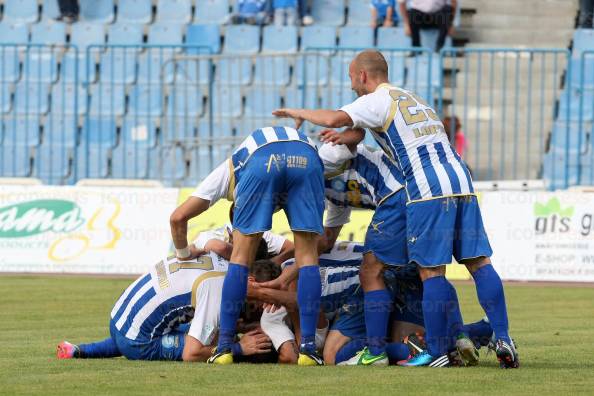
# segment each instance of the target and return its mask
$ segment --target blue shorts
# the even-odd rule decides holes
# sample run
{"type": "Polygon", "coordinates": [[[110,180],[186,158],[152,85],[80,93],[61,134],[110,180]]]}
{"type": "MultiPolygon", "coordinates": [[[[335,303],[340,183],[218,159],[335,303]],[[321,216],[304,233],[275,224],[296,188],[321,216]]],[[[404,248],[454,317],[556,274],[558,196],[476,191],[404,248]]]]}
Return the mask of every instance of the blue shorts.
{"type": "Polygon", "coordinates": [[[307,144],[299,141],[282,141],[268,144],[257,149],[239,171],[237,177],[238,181],[235,193],[235,205],[233,227],[246,235],[271,230],[273,213],[278,209],[283,208],[292,231],[303,231],[323,234],[322,218],[325,206],[323,165],[315,149],[307,144]]]}
{"type": "Polygon", "coordinates": [[[337,316],[334,320],[330,329],[338,331],[343,335],[352,339],[366,338],[366,332],[364,312],[363,290],[359,288],[353,295],[349,297],[346,303],[342,305],[338,312],[337,316]]]}
{"type": "Polygon", "coordinates": [[[158,360],[181,361],[185,342],[185,332],[175,330],[163,336],[157,337],[152,340],[132,340],[127,338],[117,330],[112,320],[110,323],[110,333],[122,355],[131,360],[158,360]]]}
{"type": "Polygon", "coordinates": [[[476,196],[470,195],[466,196],[441,198],[432,200],[409,203],[407,207],[407,236],[409,260],[423,267],[435,267],[452,263],[452,255],[458,262],[462,260],[480,257],[491,257],[492,251],[483,224],[480,210],[476,196]]]}
{"type": "Polygon", "coordinates": [[[366,233],[363,251],[366,253],[371,252],[384,264],[392,266],[402,266],[408,264],[408,259],[406,239],[406,193],[403,188],[381,203],[376,209],[366,233]]]}
{"type": "Polygon", "coordinates": [[[417,265],[409,264],[409,265],[390,269],[385,272],[386,284],[393,291],[394,299],[394,310],[392,316],[392,321],[409,322],[424,327],[424,319],[422,306],[423,292],[423,284],[419,276],[417,265]]]}

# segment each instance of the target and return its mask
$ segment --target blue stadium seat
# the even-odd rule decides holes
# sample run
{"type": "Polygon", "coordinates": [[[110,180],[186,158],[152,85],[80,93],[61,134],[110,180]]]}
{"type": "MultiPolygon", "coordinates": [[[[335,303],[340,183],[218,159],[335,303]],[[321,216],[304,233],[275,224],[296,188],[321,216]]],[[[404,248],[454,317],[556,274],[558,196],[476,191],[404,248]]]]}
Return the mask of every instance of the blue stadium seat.
{"type": "Polygon", "coordinates": [[[20,77],[20,63],[19,59],[18,50],[14,47],[0,47],[0,83],[12,82],[16,82],[20,77]]]}
{"type": "Polygon", "coordinates": [[[263,28],[263,37],[262,52],[267,53],[296,53],[298,50],[298,31],[296,26],[278,26],[270,25],[263,28]]]}
{"type": "Polygon", "coordinates": [[[412,42],[410,37],[405,35],[403,28],[385,27],[380,27],[377,32],[377,47],[383,50],[390,49],[403,48],[407,48],[412,46],[412,42]]]}
{"type": "Polygon", "coordinates": [[[370,27],[346,26],[338,30],[339,42],[339,47],[346,48],[354,48],[358,50],[362,49],[366,49],[374,46],[374,30],[370,27]]]}
{"type": "Polygon", "coordinates": [[[271,87],[255,87],[248,90],[246,95],[245,108],[245,116],[252,117],[270,117],[273,110],[282,107],[282,95],[280,89],[271,87]]]}
{"type": "Polygon", "coordinates": [[[174,54],[168,51],[162,51],[158,49],[155,49],[149,53],[143,53],[138,58],[138,81],[142,83],[152,83],[156,84],[162,82],[169,84],[174,80],[174,64],[170,60],[174,54]]]}
{"type": "Polygon", "coordinates": [[[147,24],[151,22],[152,18],[152,5],[151,0],[119,0],[118,5],[118,12],[117,17],[118,23],[147,24]]]}
{"type": "Polygon", "coordinates": [[[134,85],[129,93],[128,115],[148,116],[146,115],[155,116],[159,116],[163,114],[163,96],[160,84],[150,84],[148,85],[134,85]]]}
{"type": "Polygon", "coordinates": [[[201,90],[194,86],[189,86],[180,84],[176,84],[171,86],[168,97],[167,106],[167,115],[174,117],[196,117],[202,115],[204,110],[203,97],[201,90]]]}
{"type": "Polygon", "coordinates": [[[314,86],[299,87],[295,86],[291,86],[286,89],[285,94],[285,107],[294,108],[304,108],[313,109],[320,108],[320,102],[317,90],[314,86]]]}
{"type": "Polygon", "coordinates": [[[175,79],[176,83],[181,84],[183,83],[191,85],[208,85],[212,80],[212,69],[215,63],[206,59],[188,59],[184,60],[182,59],[175,62],[176,68],[175,79]]]}
{"type": "Polygon", "coordinates": [[[295,72],[295,84],[302,85],[317,86],[315,85],[323,86],[327,85],[329,80],[329,59],[323,56],[319,56],[314,54],[304,55],[296,59],[295,72]],[[304,67],[304,62],[305,64],[305,70],[304,67]]]}
{"type": "Polygon", "coordinates": [[[194,140],[196,136],[196,121],[195,117],[185,116],[173,116],[168,114],[162,123],[163,140],[167,143],[182,141],[194,140]]]}
{"type": "Polygon", "coordinates": [[[553,150],[547,153],[546,153],[543,159],[543,177],[545,181],[545,185],[550,189],[558,189],[577,184],[578,180],[579,165],[578,160],[579,156],[570,153],[570,157],[566,157],[564,152],[553,150]]]}
{"type": "Polygon", "coordinates": [[[24,83],[17,84],[14,97],[14,109],[19,114],[44,114],[48,112],[49,108],[49,85],[42,83],[28,83],[30,84],[24,83]]]}
{"type": "MultiPolygon", "coordinates": [[[[420,32],[421,46],[428,49],[435,50],[437,45],[437,42],[439,34],[439,30],[435,29],[421,29],[420,32]]],[[[451,37],[447,36],[443,47],[451,47],[453,46],[451,37]]]]}
{"type": "Polygon", "coordinates": [[[255,67],[254,84],[259,85],[267,85],[284,86],[290,84],[290,70],[293,63],[289,57],[268,57],[264,55],[256,58],[255,67]]]}
{"type": "Polygon", "coordinates": [[[26,145],[14,145],[5,143],[4,145],[0,145],[0,176],[5,177],[27,177],[31,176],[32,170],[32,148],[26,145]]]}
{"type": "Polygon", "coordinates": [[[92,117],[86,117],[83,123],[81,138],[81,145],[83,146],[86,144],[104,147],[107,148],[111,148],[115,146],[117,141],[117,126],[114,117],[105,116],[99,117],[92,117]]]}
{"type": "Polygon", "coordinates": [[[148,43],[155,45],[163,45],[170,46],[181,45],[183,42],[183,31],[182,25],[178,24],[168,23],[156,23],[149,26],[148,37],[148,43]]]}
{"type": "Polygon", "coordinates": [[[246,25],[232,25],[227,27],[225,34],[225,44],[223,52],[227,54],[255,54],[259,52],[260,46],[260,29],[258,26],[246,25]]]}
{"type": "MultiPolygon", "coordinates": [[[[212,147],[212,163],[213,167],[219,165],[231,156],[236,145],[232,144],[218,144],[212,147]]],[[[216,131],[220,130],[223,134],[226,132],[228,127],[225,125],[216,125],[212,128],[216,131]]],[[[257,128],[253,128],[247,131],[237,131],[238,136],[243,135],[245,138],[252,131],[257,128]]],[[[258,128],[259,128],[263,125],[259,125],[258,128]]]]}
{"type": "Polygon", "coordinates": [[[31,82],[41,82],[52,83],[56,81],[58,77],[58,70],[57,53],[46,48],[38,47],[32,47],[24,54],[23,73],[23,80],[31,82]]]}
{"type": "Polygon", "coordinates": [[[27,25],[21,24],[12,24],[5,22],[0,24],[0,44],[22,44],[28,43],[29,39],[29,33],[27,25]]]}
{"type": "Polygon", "coordinates": [[[156,160],[156,158],[150,158],[151,150],[149,147],[142,145],[127,145],[123,144],[113,149],[111,159],[111,177],[121,179],[145,179],[149,178],[149,160],[156,160]]]}
{"type": "Polygon", "coordinates": [[[321,96],[321,108],[330,109],[338,109],[345,105],[353,102],[356,98],[356,94],[351,90],[350,85],[343,85],[341,86],[333,87],[333,89],[327,90],[324,91],[321,96]]]}
{"type": "Polygon", "coordinates": [[[107,82],[132,84],[136,79],[136,64],[135,53],[132,51],[124,52],[123,49],[118,48],[100,55],[100,71],[99,78],[101,82],[107,82]]]}
{"type": "Polygon", "coordinates": [[[108,24],[113,22],[115,14],[114,11],[114,5],[113,0],[79,0],[80,10],[80,15],[83,20],[99,23],[108,24]]]}
{"type": "Polygon", "coordinates": [[[406,52],[394,51],[382,51],[388,65],[389,79],[391,83],[397,86],[404,86],[406,67],[405,61],[407,54],[406,52]]]}
{"type": "Polygon", "coordinates": [[[52,87],[51,94],[51,113],[57,116],[68,115],[81,115],[86,113],[88,104],[87,101],[87,90],[80,84],[76,86],[73,84],[57,84],[52,87]]]}
{"type": "Polygon", "coordinates": [[[583,60],[580,58],[572,58],[570,62],[571,62],[571,85],[572,89],[579,89],[594,90],[594,52],[591,55],[585,56],[583,60]]]}
{"type": "Polygon", "coordinates": [[[247,85],[251,83],[252,77],[252,60],[248,58],[221,58],[216,66],[216,81],[221,84],[242,85],[247,85]]]}
{"type": "Polygon", "coordinates": [[[355,53],[350,51],[341,51],[334,55],[331,59],[331,80],[333,84],[344,85],[350,85],[349,68],[351,62],[355,53]]]}
{"type": "Polygon", "coordinates": [[[60,80],[69,83],[82,83],[93,82],[97,79],[96,66],[96,56],[91,55],[88,59],[85,52],[76,54],[74,51],[70,50],[65,53],[61,61],[60,74],[60,80]],[[87,72],[85,72],[85,68],[87,68],[87,72]]]}
{"type": "Polygon", "coordinates": [[[370,0],[349,0],[348,8],[348,12],[347,25],[352,26],[369,26],[370,22],[371,8],[371,4],[370,0]]]}
{"type": "Polygon", "coordinates": [[[587,50],[594,50],[594,29],[587,29],[581,28],[583,29],[576,29],[574,33],[573,40],[573,53],[574,55],[578,54],[579,55],[582,51],[587,50]]]}
{"type": "MultiPolygon", "coordinates": [[[[344,24],[345,14],[345,0],[318,0],[313,2],[312,7],[312,15],[316,24],[332,26],[341,26],[344,24]]],[[[366,16],[369,20],[369,12],[366,16]]]]}
{"type": "Polygon", "coordinates": [[[72,171],[74,147],[69,147],[56,144],[48,144],[45,142],[36,150],[34,159],[35,163],[32,176],[41,179],[44,183],[51,184],[64,184],[64,179],[71,175],[72,171]]]}
{"type": "MultiPolygon", "coordinates": [[[[6,83],[0,82],[0,113],[7,113],[11,111],[12,107],[12,100],[11,85],[6,83]]],[[[2,123],[0,121],[0,128],[2,127],[2,123]]]]}
{"type": "Polygon", "coordinates": [[[118,84],[101,84],[97,86],[92,86],[90,93],[90,113],[94,116],[122,116],[125,112],[125,89],[124,85],[118,84]]]}
{"type": "Polygon", "coordinates": [[[406,63],[407,70],[406,87],[414,91],[418,91],[419,94],[423,96],[422,90],[428,87],[435,88],[439,86],[440,73],[438,56],[432,54],[431,63],[428,56],[418,55],[418,56],[407,58],[406,63]]]}
{"type": "Polygon", "coordinates": [[[30,42],[33,44],[56,45],[64,45],[66,42],[66,26],[64,23],[51,21],[45,21],[31,26],[31,35],[30,42]]]}
{"type": "Polygon", "coordinates": [[[4,119],[4,138],[3,145],[19,145],[31,147],[38,146],[40,143],[41,130],[40,117],[36,114],[28,117],[24,116],[8,117],[4,119]]]}
{"type": "Polygon", "coordinates": [[[109,175],[109,164],[112,149],[104,145],[83,142],[76,148],[76,154],[77,158],[75,171],[78,180],[85,178],[107,178],[109,175]]]}
{"type": "Polygon", "coordinates": [[[114,45],[138,45],[143,43],[143,29],[142,25],[134,24],[115,24],[108,27],[108,36],[107,43],[114,45]]]}
{"type": "Polygon", "coordinates": [[[311,48],[336,48],[336,29],[329,26],[315,26],[308,26],[303,28],[301,39],[301,51],[305,51],[311,48]]]}
{"type": "Polygon", "coordinates": [[[43,145],[51,145],[62,146],[72,148],[76,146],[78,138],[78,117],[73,116],[72,113],[53,112],[55,113],[50,113],[44,124],[43,145]]]}
{"type": "Polygon", "coordinates": [[[182,147],[176,146],[166,146],[162,147],[157,147],[149,151],[149,177],[152,179],[159,179],[168,185],[172,185],[180,182],[186,177],[186,160],[185,153],[182,147]]]}
{"type": "Polygon", "coordinates": [[[564,121],[580,121],[580,111],[581,113],[581,121],[594,121],[594,92],[590,91],[586,91],[582,93],[578,92],[570,92],[568,100],[567,91],[560,92],[558,115],[558,119],[564,121]]]}
{"type": "Polygon", "coordinates": [[[556,121],[553,126],[550,143],[552,149],[561,151],[568,150],[573,153],[579,153],[586,152],[588,148],[588,141],[589,143],[588,133],[590,132],[591,126],[586,123],[579,124],[578,122],[574,122],[556,121]]]}
{"type": "Polygon", "coordinates": [[[227,22],[230,13],[229,0],[202,0],[196,2],[194,19],[194,23],[201,24],[214,24],[221,25],[227,22]]]}
{"type": "Polygon", "coordinates": [[[38,7],[37,0],[4,0],[4,21],[10,23],[18,23],[23,24],[36,22],[38,19],[38,7]]]}
{"type": "MultiPolygon", "coordinates": [[[[199,47],[204,47],[209,49],[211,53],[219,53],[221,46],[221,36],[220,27],[217,25],[194,24],[187,27],[185,39],[185,44],[187,45],[199,47]]],[[[204,48],[189,48],[185,51],[190,54],[195,54],[204,53],[204,48]]]]}
{"type": "Polygon", "coordinates": [[[61,13],[59,8],[58,1],[54,0],[43,0],[42,7],[42,18],[45,20],[54,20],[60,17],[61,13]]]}
{"type": "Polygon", "coordinates": [[[156,18],[157,22],[164,22],[186,24],[190,22],[192,18],[192,5],[190,0],[158,0],[157,7],[157,14],[156,18]]]}
{"type": "MultiPolygon", "coordinates": [[[[210,174],[210,170],[215,168],[211,165],[210,147],[205,144],[197,144],[199,145],[192,146],[189,151],[190,155],[190,164],[187,182],[191,185],[197,185],[210,174]]],[[[218,164],[211,164],[215,166],[218,164]]]]}
{"type": "Polygon", "coordinates": [[[105,30],[103,25],[86,22],[80,22],[72,25],[70,37],[70,43],[74,45],[78,48],[79,53],[85,53],[88,45],[103,45],[105,42],[105,30]]]}
{"type": "Polygon", "coordinates": [[[125,144],[129,146],[135,146],[154,147],[157,143],[157,128],[154,119],[151,117],[137,117],[130,114],[123,118],[121,133],[121,137],[120,146],[125,144]]]}
{"type": "Polygon", "coordinates": [[[238,88],[239,87],[216,86],[213,90],[212,95],[209,99],[212,107],[213,115],[223,117],[239,117],[242,113],[242,97],[238,88]]]}

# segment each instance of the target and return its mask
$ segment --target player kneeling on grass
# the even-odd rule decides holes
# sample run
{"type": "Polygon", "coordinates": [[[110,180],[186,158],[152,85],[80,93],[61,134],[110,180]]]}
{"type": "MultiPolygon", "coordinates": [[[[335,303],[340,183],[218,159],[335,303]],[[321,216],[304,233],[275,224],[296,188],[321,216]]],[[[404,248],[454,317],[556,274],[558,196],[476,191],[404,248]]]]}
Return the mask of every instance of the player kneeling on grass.
{"type": "MultiPolygon", "coordinates": [[[[127,288],[117,301],[111,312],[110,337],[102,341],[88,344],[74,345],[65,341],[58,345],[57,354],[58,359],[77,358],[107,358],[123,356],[133,360],[167,360],[206,361],[211,354],[219,331],[222,287],[229,262],[214,253],[208,253],[191,260],[183,261],[173,257],[161,261],[152,267],[149,273],[142,275],[127,288]]],[[[269,338],[257,327],[252,326],[237,344],[236,356],[270,353],[271,345],[269,338]]],[[[250,268],[250,275],[253,280],[265,281],[275,278],[280,272],[278,266],[268,260],[258,260],[250,268]]],[[[250,300],[256,304],[244,304],[244,320],[259,320],[261,312],[261,303],[250,300]]],[[[266,243],[261,243],[256,258],[267,257],[266,243]]]]}

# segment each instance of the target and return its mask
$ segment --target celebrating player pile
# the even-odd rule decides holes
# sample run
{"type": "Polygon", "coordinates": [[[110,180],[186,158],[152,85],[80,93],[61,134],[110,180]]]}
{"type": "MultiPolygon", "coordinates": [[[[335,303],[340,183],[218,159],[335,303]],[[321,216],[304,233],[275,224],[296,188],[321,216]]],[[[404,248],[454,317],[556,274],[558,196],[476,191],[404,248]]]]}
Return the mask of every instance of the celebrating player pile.
{"type": "MultiPolygon", "coordinates": [[[[214,170],[171,216],[171,228],[177,256],[130,285],[112,310],[111,338],[101,343],[78,345],[63,342],[58,349],[59,358],[125,356],[134,359],[204,360],[219,364],[233,363],[243,356],[267,353],[272,344],[278,352],[278,361],[303,365],[331,364],[425,366],[478,365],[478,348],[488,345],[495,349],[501,368],[519,368],[518,356],[508,332],[507,311],[502,283],[490,262],[491,251],[468,168],[451,147],[442,124],[434,110],[415,94],[389,84],[387,63],[378,51],[365,51],[357,55],[348,69],[353,89],[360,98],[338,110],[277,109],[273,115],[295,119],[298,129],[305,120],[329,128],[348,127],[343,131],[325,130],[320,135],[325,144],[319,149],[302,133],[290,127],[261,128],[253,132],[224,163],[214,170]],[[187,222],[224,197],[234,201],[231,241],[187,246],[187,222]],[[269,268],[271,261],[255,262],[257,251],[267,253],[260,243],[263,234],[271,229],[273,211],[284,209],[294,236],[294,259],[283,262],[280,277],[268,270],[258,276],[258,267],[269,268]],[[468,268],[475,281],[479,301],[488,318],[464,326],[455,289],[445,278],[445,269],[453,257],[468,268]],[[348,223],[351,207],[375,210],[363,244],[335,242],[343,225],[348,223]],[[266,313],[255,309],[259,323],[246,328],[245,299],[267,305],[266,313]],[[374,152],[359,144],[363,139],[367,127],[383,150],[374,152]],[[324,229],[321,224],[325,200],[328,208],[324,229]],[[218,342],[211,356],[208,349],[218,335],[218,342]],[[167,301],[170,310],[155,310],[167,301]],[[193,317],[188,330],[181,325],[193,317]],[[221,285],[205,286],[217,279],[221,285]],[[206,311],[213,319],[205,322],[206,311]],[[235,334],[246,331],[241,339],[235,334]]],[[[293,247],[288,245],[273,252],[285,259],[293,247]]]]}

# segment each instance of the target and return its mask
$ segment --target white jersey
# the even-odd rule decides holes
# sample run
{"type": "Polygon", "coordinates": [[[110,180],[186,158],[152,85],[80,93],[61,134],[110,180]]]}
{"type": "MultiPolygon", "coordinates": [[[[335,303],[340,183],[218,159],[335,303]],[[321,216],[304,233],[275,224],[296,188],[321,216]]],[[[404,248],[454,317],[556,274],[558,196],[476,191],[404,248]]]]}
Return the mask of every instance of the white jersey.
{"type": "Polygon", "coordinates": [[[351,118],[355,127],[369,128],[375,139],[387,155],[398,162],[405,178],[405,185],[409,201],[417,201],[452,196],[469,195],[474,193],[470,174],[466,166],[450,144],[444,127],[435,111],[421,99],[412,93],[401,88],[393,87],[388,84],[381,84],[373,93],[359,97],[356,101],[342,108],[351,118]]]}
{"type": "MultiPolygon", "coordinates": [[[[233,231],[233,226],[229,223],[225,225],[225,226],[211,230],[200,232],[194,242],[195,246],[200,249],[204,249],[204,247],[208,241],[214,239],[226,242],[230,242],[230,236],[233,231]]],[[[281,235],[273,233],[269,231],[265,231],[262,236],[267,244],[269,254],[275,256],[280,253],[284,244],[287,239],[281,235]]]]}
{"type": "Polygon", "coordinates": [[[175,257],[170,257],[160,261],[151,268],[150,272],[141,276],[127,288],[117,301],[111,312],[112,322],[120,333],[131,340],[150,340],[168,333],[180,324],[193,320],[188,333],[206,345],[210,345],[219,328],[219,321],[222,287],[228,265],[227,261],[213,252],[188,261],[180,261],[175,257]]]}

